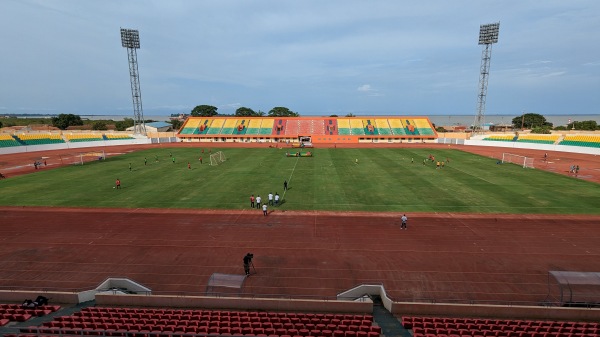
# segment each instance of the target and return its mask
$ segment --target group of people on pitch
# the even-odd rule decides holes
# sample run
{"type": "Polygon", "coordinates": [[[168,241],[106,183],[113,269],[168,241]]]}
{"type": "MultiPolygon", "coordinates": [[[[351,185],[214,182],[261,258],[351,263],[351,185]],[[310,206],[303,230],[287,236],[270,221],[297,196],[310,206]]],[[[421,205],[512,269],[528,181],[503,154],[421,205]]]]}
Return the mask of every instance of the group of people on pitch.
{"type": "MultiPolygon", "coordinates": [[[[255,198],[253,193],[250,197],[250,204],[251,208],[262,209],[264,217],[265,216],[269,215],[267,210],[268,206],[279,206],[280,202],[280,197],[278,193],[273,194],[272,192],[269,192],[267,202],[262,203],[264,202],[259,194],[255,198]]],[[[286,179],[284,182],[284,191],[287,191],[288,187],[288,183],[286,179]]]]}

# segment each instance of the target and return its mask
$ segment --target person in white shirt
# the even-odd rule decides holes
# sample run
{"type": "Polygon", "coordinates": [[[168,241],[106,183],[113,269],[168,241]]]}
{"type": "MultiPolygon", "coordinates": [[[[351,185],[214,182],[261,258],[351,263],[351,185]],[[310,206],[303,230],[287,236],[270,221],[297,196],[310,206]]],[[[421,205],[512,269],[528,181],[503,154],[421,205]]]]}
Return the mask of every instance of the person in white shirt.
{"type": "Polygon", "coordinates": [[[271,191],[268,195],[268,203],[271,207],[273,204],[273,195],[271,191]]]}
{"type": "Polygon", "coordinates": [[[267,204],[263,204],[262,208],[263,210],[263,215],[266,216],[268,215],[267,208],[267,204]]]}
{"type": "Polygon", "coordinates": [[[262,200],[260,196],[261,195],[257,195],[256,200],[256,206],[259,210],[261,207],[261,200],[262,200]]]}
{"type": "Polygon", "coordinates": [[[405,214],[401,217],[401,229],[407,229],[407,218],[405,214]]]}
{"type": "Polygon", "coordinates": [[[276,191],[275,197],[274,195],[275,206],[278,206],[279,205],[279,201],[280,197],[276,191]]]}

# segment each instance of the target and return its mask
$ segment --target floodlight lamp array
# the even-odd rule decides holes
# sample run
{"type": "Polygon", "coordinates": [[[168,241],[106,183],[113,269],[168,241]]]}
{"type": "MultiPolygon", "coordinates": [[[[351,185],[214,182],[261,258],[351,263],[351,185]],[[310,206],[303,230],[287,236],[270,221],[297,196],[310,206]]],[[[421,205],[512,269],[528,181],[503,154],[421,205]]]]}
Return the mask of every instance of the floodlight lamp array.
{"type": "Polygon", "coordinates": [[[499,28],[500,23],[499,22],[497,23],[481,25],[480,26],[479,45],[491,44],[496,43],[498,42],[499,28]]]}
{"type": "Polygon", "coordinates": [[[132,48],[139,49],[140,47],[139,34],[138,30],[129,29],[125,29],[121,28],[121,34],[122,46],[126,48],[132,48]]]}

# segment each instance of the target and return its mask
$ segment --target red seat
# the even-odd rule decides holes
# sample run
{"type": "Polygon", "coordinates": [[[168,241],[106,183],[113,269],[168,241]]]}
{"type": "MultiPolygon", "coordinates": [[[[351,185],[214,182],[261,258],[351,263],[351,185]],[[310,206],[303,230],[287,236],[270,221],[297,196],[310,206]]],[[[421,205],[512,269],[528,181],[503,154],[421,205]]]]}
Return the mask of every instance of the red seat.
{"type": "Polygon", "coordinates": [[[345,335],[344,331],[340,330],[334,330],[333,333],[333,337],[345,337],[345,335]]]}
{"type": "Polygon", "coordinates": [[[355,331],[347,330],[349,331],[345,331],[345,337],[357,337],[357,332],[355,331]]]}

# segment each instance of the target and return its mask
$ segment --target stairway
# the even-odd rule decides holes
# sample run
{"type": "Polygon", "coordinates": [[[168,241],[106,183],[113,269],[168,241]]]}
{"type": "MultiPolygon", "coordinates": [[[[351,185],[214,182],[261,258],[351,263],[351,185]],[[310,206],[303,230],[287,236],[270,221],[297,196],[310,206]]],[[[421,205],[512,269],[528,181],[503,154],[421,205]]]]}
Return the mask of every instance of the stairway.
{"type": "Polygon", "coordinates": [[[382,330],[382,334],[386,337],[411,337],[411,333],[401,325],[400,321],[385,308],[381,300],[380,296],[374,295],[369,296],[373,302],[373,317],[375,322],[380,326],[382,330]]]}

